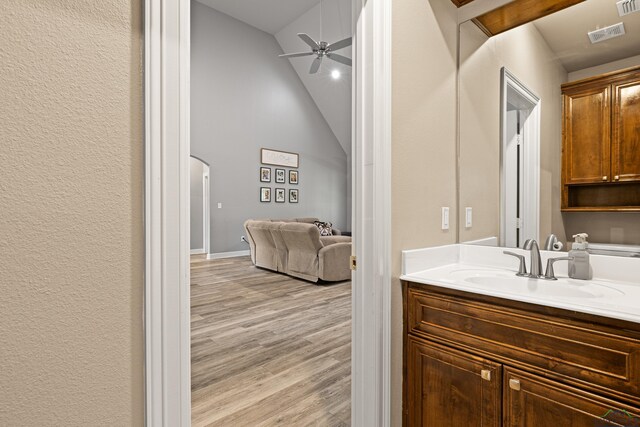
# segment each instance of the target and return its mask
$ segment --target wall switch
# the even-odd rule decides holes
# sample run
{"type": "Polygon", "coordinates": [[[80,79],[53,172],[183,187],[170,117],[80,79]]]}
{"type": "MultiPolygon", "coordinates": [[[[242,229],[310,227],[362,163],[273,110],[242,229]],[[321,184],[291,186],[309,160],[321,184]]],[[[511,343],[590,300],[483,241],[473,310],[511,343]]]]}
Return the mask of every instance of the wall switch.
{"type": "Polygon", "coordinates": [[[222,203],[220,202],[217,203],[217,208],[220,209],[222,209],[222,203]]]}
{"type": "Polygon", "coordinates": [[[467,228],[471,228],[472,226],[472,208],[470,207],[466,207],[465,210],[465,227],[467,228]]]}
{"type": "Polygon", "coordinates": [[[448,230],[449,228],[449,207],[442,207],[442,230],[448,230]]]}

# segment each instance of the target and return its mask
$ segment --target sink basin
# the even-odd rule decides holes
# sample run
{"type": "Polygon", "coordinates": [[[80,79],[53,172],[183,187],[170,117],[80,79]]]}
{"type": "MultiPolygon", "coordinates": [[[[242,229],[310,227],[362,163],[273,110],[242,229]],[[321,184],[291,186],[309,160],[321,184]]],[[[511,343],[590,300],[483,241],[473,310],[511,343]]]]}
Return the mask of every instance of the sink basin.
{"type": "Polygon", "coordinates": [[[463,280],[467,285],[490,288],[507,292],[513,292],[533,294],[548,296],[575,298],[596,298],[619,297],[625,293],[601,283],[590,281],[584,281],[562,278],[556,281],[549,281],[541,279],[518,277],[514,275],[508,276],[501,272],[493,274],[486,274],[472,273],[468,275],[463,280]]]}

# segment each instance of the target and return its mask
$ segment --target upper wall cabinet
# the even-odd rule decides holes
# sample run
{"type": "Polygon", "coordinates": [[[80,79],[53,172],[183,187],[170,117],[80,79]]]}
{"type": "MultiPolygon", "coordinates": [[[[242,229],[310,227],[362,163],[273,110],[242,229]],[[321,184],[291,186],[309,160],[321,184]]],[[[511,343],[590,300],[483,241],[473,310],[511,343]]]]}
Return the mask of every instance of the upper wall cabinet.
{"type": "Polygon", "coordinates": [[[640,211],[640,66],[563,85],[563,169],[562,210],[567,211],[640,211]]]}

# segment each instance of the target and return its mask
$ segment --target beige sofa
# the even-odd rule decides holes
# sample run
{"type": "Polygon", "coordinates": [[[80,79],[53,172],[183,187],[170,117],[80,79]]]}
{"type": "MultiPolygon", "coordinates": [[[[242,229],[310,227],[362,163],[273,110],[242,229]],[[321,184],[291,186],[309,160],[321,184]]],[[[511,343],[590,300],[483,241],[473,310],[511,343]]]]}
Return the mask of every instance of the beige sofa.
{"type": "Polygon", "coordinates": [[[321,237],[318,228],[313,224],[314,218],[300,218],[291,220],[247,220],[244,225],[250,247],[252,261],[257,266],[314,282],[319,280],[328,281],[339,281],[348,280],[352,277],[349,265],[349,260],[351,253],[351,237],[338,235],[321,237]]]}

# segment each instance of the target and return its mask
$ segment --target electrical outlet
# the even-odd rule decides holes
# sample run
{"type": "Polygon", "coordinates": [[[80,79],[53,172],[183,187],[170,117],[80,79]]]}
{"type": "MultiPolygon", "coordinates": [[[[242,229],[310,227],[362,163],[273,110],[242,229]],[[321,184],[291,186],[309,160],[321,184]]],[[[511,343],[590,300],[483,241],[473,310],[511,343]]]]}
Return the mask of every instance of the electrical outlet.
{"type": "Polygon", "coordinates": [[[442,207],[442,225],[441,223],[442,230],[448,230],[449,228],[449,207],[442,207]]]}
{"type": "Polygon", "coordinates": [[[220,202],[217,203],[217,208],[220,209],[222,209],[222,203],[220,202]]]}

